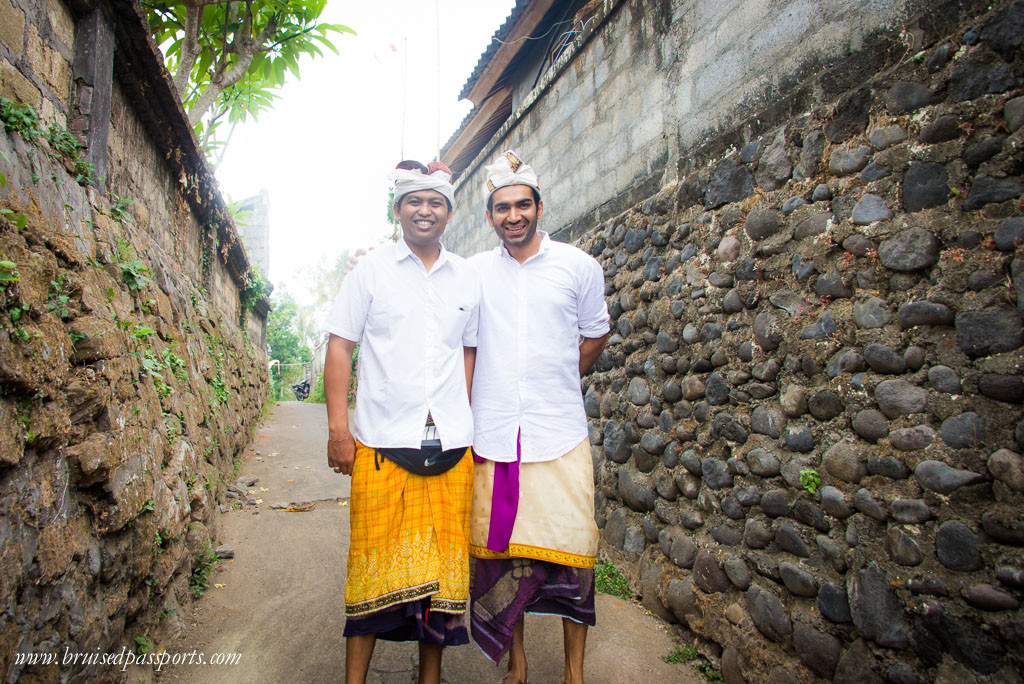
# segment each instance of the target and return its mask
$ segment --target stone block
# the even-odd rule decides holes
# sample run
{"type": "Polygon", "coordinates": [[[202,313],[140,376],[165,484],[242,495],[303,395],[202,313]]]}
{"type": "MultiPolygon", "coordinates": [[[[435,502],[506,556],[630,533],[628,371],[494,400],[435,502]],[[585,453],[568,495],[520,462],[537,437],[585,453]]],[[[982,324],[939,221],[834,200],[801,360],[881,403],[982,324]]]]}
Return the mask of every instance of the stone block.
{"type": "Polygon", "coordinates": [[[50,27],[53,35],[62,42],[65,47],[69,50],[73,48],[75,36],[75,21],[69,10],[65,2],[48,2],[46,5],[46,12],[50,27]]]}
{"type": "Polygon", "coordinates": [[[11,63],[3,61],[0,76],[0,96],[38,107],[41,101],[41,92],[38,87],[27,78],[11,63]]]}
{"type": "Polygon", "coordinates": [[[15,6],[11,0],[0,0],[0,42],[10,50],[16,59],[20,59],[24,52],[25,32],[25,14],[23,10],[15,6]]]}
{"type": "Polygon", "coordinates": [[[30,68],[50,89],[62,103],[68,106],[71,81],[71,65],[62,55],[47,44],[34,28],[30,26],[28,33],[28,41],[26,55],[30,68]]]}

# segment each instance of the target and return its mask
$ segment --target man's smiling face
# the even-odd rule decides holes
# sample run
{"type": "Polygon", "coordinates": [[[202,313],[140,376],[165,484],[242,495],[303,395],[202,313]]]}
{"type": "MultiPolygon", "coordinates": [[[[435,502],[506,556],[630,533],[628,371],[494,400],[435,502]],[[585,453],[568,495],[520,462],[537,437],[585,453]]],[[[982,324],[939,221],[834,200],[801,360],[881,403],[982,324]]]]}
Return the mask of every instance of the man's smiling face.
{"type": "Polygon", "coordinates": [[[422,190],[405,194],[395,208],[395,213],[399,220],[406,243],[411,247],[427,247],[438,242],[451,216],[446,198],[440,193],[434,190],[422,190]]]}
{"type": "Polygon", "coordinates": [[[519,247],[530,243],[536,235],[537,225],[543,213],[543,202],[535,201],[532,189],[525,185],[510,185],[497,189],[491,196],[491,210],[485,212],[489,222],[501,241],[508,247],[519,247]]]}

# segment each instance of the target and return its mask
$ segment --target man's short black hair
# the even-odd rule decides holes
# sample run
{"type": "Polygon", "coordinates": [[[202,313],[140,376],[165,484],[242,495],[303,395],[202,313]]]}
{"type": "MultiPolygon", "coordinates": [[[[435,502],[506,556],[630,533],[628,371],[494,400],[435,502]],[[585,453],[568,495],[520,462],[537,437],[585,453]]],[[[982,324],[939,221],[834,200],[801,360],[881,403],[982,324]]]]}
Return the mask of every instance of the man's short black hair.
{"type": "MultiPolygon", "coordinates": [[[[398,208],[400,210],[402,201],[411,193],[407,193],[404,195],[402,195],[396,203],[398,208]]],[[[452,209],[453,209],[452,204],[448,198],[442,194],[446,202],[448,208],[448,212],[451,213],[452,209]]]]}
{"type": "MultiPolygon", "coordinates": [[[[541,199],[539,191],[531,186],[527,186],[531,190],[535,203],[539,204],[541,199]]],[[[487,211],[490,212],[492,211],[493,203],[493,192],[488,196],[487,203],[487,211]]]]}

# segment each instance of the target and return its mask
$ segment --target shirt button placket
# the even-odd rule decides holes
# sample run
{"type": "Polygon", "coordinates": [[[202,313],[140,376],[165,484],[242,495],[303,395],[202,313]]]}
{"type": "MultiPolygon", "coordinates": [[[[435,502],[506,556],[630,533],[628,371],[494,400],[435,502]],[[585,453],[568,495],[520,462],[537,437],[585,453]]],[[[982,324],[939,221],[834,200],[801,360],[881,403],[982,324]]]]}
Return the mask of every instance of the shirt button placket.
{"type": "Polygon", "coordinates": [[[517,410],[520,433],[523,426],[523,402],[529,400],[529,389],[526,383],[525,372],[527,364],[527,356],[529,352],[527,330],[527,315],[528,303],[527,298],[528,278],[524,277],[525,265],[516,265],[517,295],[517,324],[516,347],[517,373],[518,403],[517,410]]]}
{"type": "Polygon", "coordinates": [[[428,410],[430,410],[430,391],[434,384],[435,353],[437,330],[437,318],[435,290],[433,279],[427,273],[423,290],[425,302],[424,314],[425,318],[425,326],[424,373],[424,387],[428,410]]]}

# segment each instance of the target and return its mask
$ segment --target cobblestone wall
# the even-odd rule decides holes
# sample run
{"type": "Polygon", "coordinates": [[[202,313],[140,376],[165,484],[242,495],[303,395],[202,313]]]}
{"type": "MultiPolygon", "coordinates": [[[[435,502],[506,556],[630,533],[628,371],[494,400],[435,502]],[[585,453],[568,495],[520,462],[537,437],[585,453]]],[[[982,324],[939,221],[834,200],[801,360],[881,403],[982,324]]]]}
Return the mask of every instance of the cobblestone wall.
{"type": "MultiPolygon", "coordinates": [[[[802,113],[781,116],[760,132],[743,120],[695,153],[679,179],[576,241],[604,265],[613,330],[607,349],[583,384],[598,481],[597,511],[605,553],[629,566],[646,607],[667,620],[689,626],[730,683],[829,680],[848,682],[1019,681],[1024,667],[1020,645],[1024,630],[1024,471],[1020,455],[1024,446],[1024,324],[1024,126],[1024,2],[1003,3],[919,33],[920,44],[802,113]]],[[[843,65],[805,76],[804,87],[823,89],[843,65]]]]}
{"type": "MultiPolygon", "coordinates": [[[[268,388],[264,346],[265,314],[242,304],[237,264],[231,266],[222,228],[211,227],[191,194],[196,186],[170,165],[165,139],[159,143],[117,81],[112,91],[109,148],[100,151],[109,163],[105,194],[43,138],[0,129],[0,398],[0,675],[4,681],[104,681],[119,678],[118,668],[16,664],[16,654],[134,652],[137,637],[154,640],[175,635],[182,618],[177,608],[191,597],[191,573],[210,558],[219,500],[233,477],[233,462],[249,444],[268,388]]],[[[70,127],[83,98],[97,111],[92,89],[73,81],[77,20],[62,2],[37,3],[0,0],[0,95],[33,106],[44,130],[49,124],[70,127]]],[[[123,22],[136,15],[129,5],[115,9],[123,22]]],[[[146,78],[136,62],[133,77],[146,78]]],[[[134,35],[145,46],[145,32],[134,35]]]]}

